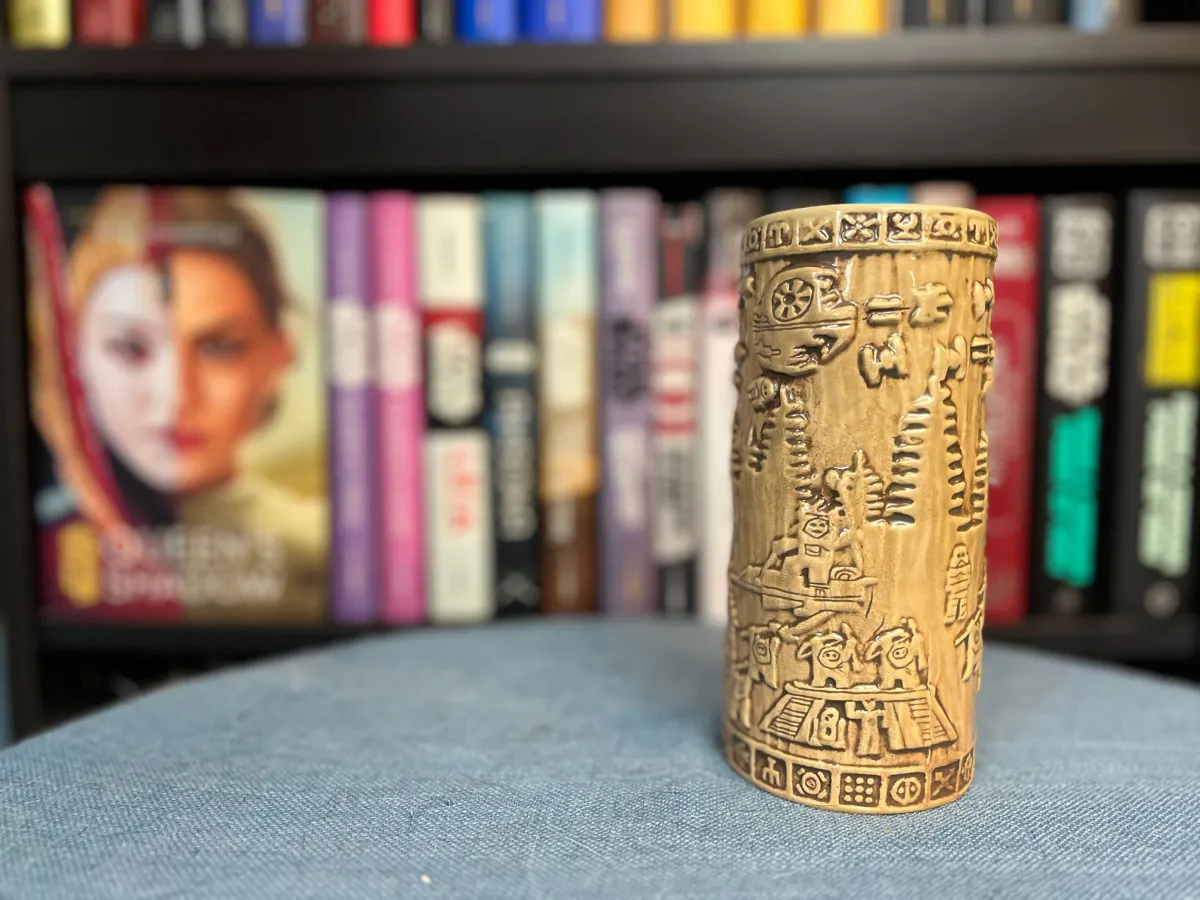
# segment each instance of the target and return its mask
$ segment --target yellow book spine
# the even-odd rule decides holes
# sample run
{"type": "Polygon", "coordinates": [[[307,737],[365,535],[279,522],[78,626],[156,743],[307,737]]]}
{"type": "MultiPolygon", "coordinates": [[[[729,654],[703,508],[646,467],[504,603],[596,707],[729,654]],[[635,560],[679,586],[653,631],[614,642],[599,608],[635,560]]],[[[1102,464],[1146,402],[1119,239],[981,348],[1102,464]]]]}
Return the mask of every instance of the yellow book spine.
{"type": "Polygon", "coordinates": [[[70,19],[70,0],[10,0],[10,32],[12,45],[19,47],[63,47],[69,43],[71,34],[70,19]]]}
{"type": "Polygon", "coordinates": [[[748,37],[761,38],[792,37],[801,35],[808,29],[808,0],[746,0],[745,32],[748,37]]]}
{"type": "Polygon", "coordinates": [[[680,40],[731,40],[737,36],[737,20],[734,0],[671,0],[671,16],[670,27],[672,39],[680,40]]]}
{"type": "Polygon", "coordinates": [[[818,0],[816,30],[819,35],[873,35],[885,32],[888,27],[887,0],[818,0]]]}
{"type": "Polygon", "coordinates": [[[606,0],[605,13],[605,34],[608,41],[617,43],[636,42],[651,42],[659,40],[662,34],[661,3],[657,0],[606,0]]]}

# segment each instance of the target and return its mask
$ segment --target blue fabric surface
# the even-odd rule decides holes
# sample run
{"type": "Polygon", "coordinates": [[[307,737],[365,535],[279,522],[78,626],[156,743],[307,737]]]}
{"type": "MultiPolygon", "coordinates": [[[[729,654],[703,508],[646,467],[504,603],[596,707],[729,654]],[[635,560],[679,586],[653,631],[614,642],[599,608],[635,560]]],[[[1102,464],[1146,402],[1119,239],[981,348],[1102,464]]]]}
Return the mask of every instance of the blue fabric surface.
{"type": "Polygon", "coordinates": [[[975,783],[964,799],[941,809],[900,816],[855,816],[809,808],[770,796],[732,773],[719,752],[721,642],[718,634],[691,623],[598,621],[541,623],[387,636],[212,676],[147,696],[0,752],[0,898],[463,898],[480,897],[853,898],[1183,898],[1200,896],[1200,691],[1182,684],[990,645],[985,656],[975,783]]]}

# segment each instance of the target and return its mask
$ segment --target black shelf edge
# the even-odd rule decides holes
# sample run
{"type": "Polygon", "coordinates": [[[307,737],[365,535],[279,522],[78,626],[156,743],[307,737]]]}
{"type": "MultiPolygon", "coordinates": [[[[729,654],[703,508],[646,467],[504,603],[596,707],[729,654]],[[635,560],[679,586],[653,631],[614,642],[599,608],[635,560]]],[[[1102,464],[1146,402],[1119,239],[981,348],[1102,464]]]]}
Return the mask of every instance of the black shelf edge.
{"type": "MultiPolygon", "coordinates": [[[[40,647],[46,654],[93,654],[100,655],[254,657],[288,652],[390,631],[384,627],[288,626],[225,626],[63,622],[47,620],[40,625],[40,647]]],[[[1029,646],[1070,655],[1114,662],[1164,662],[1186,660],[1195,657],[1200,635],[1200,617],[1188,615],[1166,621],[1110,616],[1087,617],[1076,620],[1052,618],[1032,618],[1015,625],[987,627],[985,641],[1029,646]]],[[[396,629],[405,633],[417,633],[425,629],[396,629]]]]}
{"type": "Polygon", "coordinates": [[[519,44],[499,46],[322,47],[258,48],[140,46],[125,48],[0,49],[0,69],[16,87],[30,83],[179,82],[378,80],[431,79],[462,81],[496,78],[581,78],[610,80],[690,76],[740,76],[909,72],[986,72],[992,70],[1085,71],[1135,69],[1165,70],[1200,67],[1200,26],[1161,24],[1099,34],[1083,34],[1066,28],[961,30],[913,30],[874,37],[646,44],[640,45],[589,44],[567,45],[519,44]]]}
{"type": "Polygon", "coordinates": [[[12,100],[12,164],[16,180],[316,184],[337,181],[419,185],[421,179],[770,172],[957,167],[1200,164],[1200,117],[1181,115],[1200,95],[1200,27],[1156,26],[1103,35],[1081,35],[1064,29],[906,33],[869,40],[832,39],[766,43],[408,48],[155,48],[0,51],[0,77],[8,78],[12,100]]]}

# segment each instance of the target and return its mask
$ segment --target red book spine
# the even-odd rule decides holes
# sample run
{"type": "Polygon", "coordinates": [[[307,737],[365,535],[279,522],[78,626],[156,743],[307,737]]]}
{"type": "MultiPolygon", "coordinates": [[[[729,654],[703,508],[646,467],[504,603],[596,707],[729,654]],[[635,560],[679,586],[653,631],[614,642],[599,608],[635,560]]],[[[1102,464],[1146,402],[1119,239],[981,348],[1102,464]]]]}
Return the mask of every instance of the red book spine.
{"type": "Polygon", "coordinates": [[[415,0],[368,0],[368,29],[369,43],[375,45],[406,45],[414,42],[416,34],[415,0]]]}
{"type": "Polygon", "coordinates": [[[145,19],[143,0],[75,0],[75,39],[79,44],[95,46],[127,46],[137,43],[141,40],[145,19]]]}
{"type": "Polygon", "coordinates": [[[995,344],[995,382],[986,398],[990,475],[986,557],[988,570],[987,622],[1001,624],[1019,620],[1028,613],[1031,579],[1030,564],[1037,391],[1038,324],[1040,300],[1041,212],[1038,197],[1026,196],[980,197],[976,207],[997,220],[999,253],[995,268],[992,328],[995,344]]]}

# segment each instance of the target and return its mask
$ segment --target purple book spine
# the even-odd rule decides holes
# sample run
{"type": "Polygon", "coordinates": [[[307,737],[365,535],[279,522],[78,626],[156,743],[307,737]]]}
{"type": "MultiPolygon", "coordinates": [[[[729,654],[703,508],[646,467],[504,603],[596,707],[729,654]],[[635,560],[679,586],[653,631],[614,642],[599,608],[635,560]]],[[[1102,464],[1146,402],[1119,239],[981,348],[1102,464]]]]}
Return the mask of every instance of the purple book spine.
{"type": "Polygon", "coordinates": [[[328,334],[330,367],[331,455],[333,533],[332,564],[332,607],[334,620],[343,623],[369,623],[377,620],[379,607],[378,522],[376,493],[373,487],[375,433],[368,279],[368,207],[365,195],[358,193],[330,193],[328,200],[328,334]]]}
{"type": "Polygon", "coordinates": [[[654,192],[640,189],[610,189],[601,194],[603,265],[601,382],[603,403],[603,480],[600,503],[601,609],[609,615],[642,614],[657,611],[656,580],[650,509],[653,410],[650,391],[649,364],[651,314],[657,292],[656,253],[660,199],[654,192]]]}

